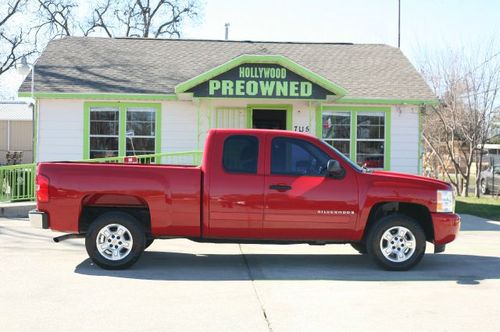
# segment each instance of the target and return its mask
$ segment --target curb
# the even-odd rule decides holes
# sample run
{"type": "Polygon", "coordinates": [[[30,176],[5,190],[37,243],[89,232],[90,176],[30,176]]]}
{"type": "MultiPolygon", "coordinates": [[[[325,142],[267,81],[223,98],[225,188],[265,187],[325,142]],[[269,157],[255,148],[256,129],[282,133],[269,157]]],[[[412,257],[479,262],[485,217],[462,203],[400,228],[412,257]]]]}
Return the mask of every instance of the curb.
{"type": "Polygon", "coordinates": [[[36,208],[36,204],[33,202],[20,202],[18,203],[12,203],[0,204],[0,217],[9,218],[28,218],[28,212],[36,208]]]}

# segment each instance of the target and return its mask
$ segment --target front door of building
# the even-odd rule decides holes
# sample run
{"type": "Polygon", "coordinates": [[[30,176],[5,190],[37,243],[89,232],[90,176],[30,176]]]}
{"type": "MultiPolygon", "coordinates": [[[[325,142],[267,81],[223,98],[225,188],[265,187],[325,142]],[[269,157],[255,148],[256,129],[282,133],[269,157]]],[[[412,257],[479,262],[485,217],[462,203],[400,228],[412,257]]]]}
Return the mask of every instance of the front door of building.
{"type": "Polygon", "coordinates": [[[287,114],[286,110],[268,109],[252,109],[252,127],[258,129],[275,129],[286,130],[287,118],[287,114]]]}

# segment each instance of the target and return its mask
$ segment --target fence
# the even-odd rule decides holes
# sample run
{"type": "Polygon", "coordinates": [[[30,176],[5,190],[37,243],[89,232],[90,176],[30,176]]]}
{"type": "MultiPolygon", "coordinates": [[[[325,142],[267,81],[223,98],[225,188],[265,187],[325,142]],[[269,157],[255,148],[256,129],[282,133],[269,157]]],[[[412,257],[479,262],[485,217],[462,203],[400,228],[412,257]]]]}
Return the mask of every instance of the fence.
{"type": "MultiPolygon", "coordinates": [[[[35,178],[36,164],[25,164],[21,165],[0,166],[0,202],[11,202],[33,200],[35,199],[35,178]]],[[[160,153],[156,154],[133,156],[134,162],[141,164],[159,164],[182,165],[201,165],[202,151],[186,151],[184,152],[160,153]]],[[[110,163],[124,163],[127,157],[122,156],[118,157],[103,158],[83,160],[83,162],[110,163]]]]}
{"type": "Polygon", "coordinates": [[[26,200],[33,200],[35,197],[35,172],[36,164],[22,164],[20,165],[0,166],[0,202],[7,201],[13,201],[11,202],[26,200]]]}

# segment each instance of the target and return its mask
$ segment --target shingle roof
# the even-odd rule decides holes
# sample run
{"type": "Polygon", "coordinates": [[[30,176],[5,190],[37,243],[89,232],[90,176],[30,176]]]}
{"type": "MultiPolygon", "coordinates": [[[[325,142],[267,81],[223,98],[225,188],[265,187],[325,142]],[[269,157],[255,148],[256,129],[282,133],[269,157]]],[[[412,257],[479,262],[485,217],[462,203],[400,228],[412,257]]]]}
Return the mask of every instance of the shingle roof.
{"type": "MultiPolygon", "coordinates": [[[[35,72],[35,92],[84,93],[124,93],[173,94],[175,86],[243,54],[282,55],[348,90],[347,98],[374,98],[431,100],[436,98],[422,78],[400,50],[391,46],[376,44],[356,44],[269,42],[200,40],[114,38],[66,37],[49,43],[37,62],[35,72]]],[[[21,85],[20,92],[30,91],[30,77],[21,85]]]]}

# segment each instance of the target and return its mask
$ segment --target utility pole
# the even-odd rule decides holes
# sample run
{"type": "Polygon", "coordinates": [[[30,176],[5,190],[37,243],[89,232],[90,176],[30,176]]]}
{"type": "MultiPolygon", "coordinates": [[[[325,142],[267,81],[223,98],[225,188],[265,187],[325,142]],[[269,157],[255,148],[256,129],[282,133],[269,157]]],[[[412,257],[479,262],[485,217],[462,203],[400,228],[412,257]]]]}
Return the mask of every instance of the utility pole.
{"type": "Polygon", "coordinates": [[[400,48],[400,37],[401,21],[401,0],[398,0],[398,48],[400,48]]]}
{"type": "Polygon", "coordinates": [[[228,40],[229,34],[229,29],[230,23],[225,23],[225,40],[228,40]]]}

